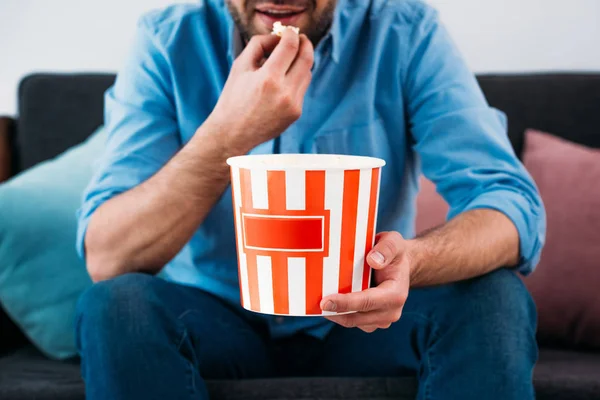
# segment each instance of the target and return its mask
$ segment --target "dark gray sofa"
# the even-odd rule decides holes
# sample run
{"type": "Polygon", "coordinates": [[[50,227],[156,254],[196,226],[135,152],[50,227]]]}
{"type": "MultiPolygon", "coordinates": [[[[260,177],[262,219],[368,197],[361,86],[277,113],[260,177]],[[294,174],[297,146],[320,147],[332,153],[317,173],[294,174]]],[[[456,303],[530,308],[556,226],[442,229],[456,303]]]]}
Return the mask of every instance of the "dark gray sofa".
{"type": "MultiPolygon", "coordinates": [[[[19,116],[13,124],[4,124],[11,129],[13,172],[16,173],[59,154],[68,148],[83,141],[102,121],[103,93],[114,80],[114,75],[68,75],[36,74],[24,78],[19,89],[19,116]]],[[[600,148],[600,74],[562,74],[548,75],[483,76],[478,79],[490,103],[508,114],[510,123],[509,135],[517,154],[521,153],[525,128],[534,128],[554,133],[576,142],[600,148]]],[[[47,360],[31,346],[15,326],[0,309],[0,400],[35,399],[79,400],[85,397],[77,361],[61,362],[47,360]]],[[[335,378],[300,378],[294,379],[227,382],[209,382],[212,399],[303,399],[361,399],[365,400],[414,399],[416,381],[412,378],[390,378],[377,379],[335,378]]],[[[558,343],[541,343],[540,360],[536,369],[534,379],[538,398],[544,400],[583,400],[600,399],[600,353],[582,349],[569,349],[558,343]]]]}

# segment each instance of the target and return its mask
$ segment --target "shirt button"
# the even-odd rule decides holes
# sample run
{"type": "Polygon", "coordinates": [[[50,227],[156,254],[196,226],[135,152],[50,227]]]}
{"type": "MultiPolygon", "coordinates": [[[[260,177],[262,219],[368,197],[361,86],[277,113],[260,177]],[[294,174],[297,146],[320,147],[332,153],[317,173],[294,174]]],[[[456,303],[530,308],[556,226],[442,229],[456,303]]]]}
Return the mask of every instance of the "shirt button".
{"type": "Polygon", "coordinates": [[[285,320],[285,318],[283,317],[276,317],[275,320],[276,323],[279,324],[283,324],[285,320]]]}

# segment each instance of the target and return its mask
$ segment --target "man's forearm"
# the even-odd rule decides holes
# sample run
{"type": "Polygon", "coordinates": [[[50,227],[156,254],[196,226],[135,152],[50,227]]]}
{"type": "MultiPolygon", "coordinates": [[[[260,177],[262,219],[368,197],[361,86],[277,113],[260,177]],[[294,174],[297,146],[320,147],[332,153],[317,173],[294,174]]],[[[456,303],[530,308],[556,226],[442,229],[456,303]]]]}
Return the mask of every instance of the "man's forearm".
{"type": "Polygon", "coordinates": [[[412,287],[418,287],[449,283],[482,275],[504,266],[516,266],[519,259],[519,237],[517,229],[510,219],[502,213],[494,210],[486,209],[479,209],[466,212],[456,217],[444,225],[421,234],[416,239],[410,240],[409,252],[412,266],[410,282],[412,287]]]}
{"type": "Polygon", "coordinates": [[[225,143],[217,137],[219,128],[205,123],[197,132],[190,142],[157,173],[139,186],[109,200],[95,211],[90,221],[85,240],[87,265],[91,276],[95,281],[107,279],[129,272],[141,272],[156,273],[177,254],[189,240],[222,194],[229,182],[229,171],[225,160],[237,151],[224,147],[225,143]]]}

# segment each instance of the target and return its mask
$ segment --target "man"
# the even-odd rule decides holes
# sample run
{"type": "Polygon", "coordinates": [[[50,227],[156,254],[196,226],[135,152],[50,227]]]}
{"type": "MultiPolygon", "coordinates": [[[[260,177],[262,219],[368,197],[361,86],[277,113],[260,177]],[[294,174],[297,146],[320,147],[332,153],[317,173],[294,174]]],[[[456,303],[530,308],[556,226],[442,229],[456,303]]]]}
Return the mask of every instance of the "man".
{"type": "Polygon", "coordinates": [[[196,5],[174,7],[142,17],[131,56],[106,97],[107,148],[80,210],[78,246],[96,283],[82,297],[78,305],[77,332],[88,399],[207,399],[204,379],[286,376],[418,376],[420,399],[533,399],[532,371],[537,355],[534,305],[514,271],[527,274],[535,267],[544,240],[545,212],[533,182],[515,156],[506,137],[504,117],[488,107],[476,83],[431,8],[415,0],[205,0],[196,5]],[[325,318],[286,318],[253,314],[240,308],[234,228],[227,157],[246,154],[316,152],[367,155],[384,158],[378,226],[382,230],[366,260],[375,269],[373,287],[361,293],[327,296],[321,301],[322,310],[357,313],[325,318]],[[415,194],[420,171],[433,180],[451,208],[449,222],[414,239],[415,194]],[[269,34],[275,21],[301,28],[302,36],[287,29],[281,38],[269,34]]]}

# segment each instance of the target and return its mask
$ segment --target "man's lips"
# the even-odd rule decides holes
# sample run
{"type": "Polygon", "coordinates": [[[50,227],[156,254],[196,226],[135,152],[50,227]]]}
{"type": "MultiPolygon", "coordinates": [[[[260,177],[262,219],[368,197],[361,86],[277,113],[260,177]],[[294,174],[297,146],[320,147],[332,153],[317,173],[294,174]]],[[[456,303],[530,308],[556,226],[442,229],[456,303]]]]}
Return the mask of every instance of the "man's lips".
{"type": "Polygon", "coordinates": [[[285,25],[294,25],[300,16],[306,11],[305,7],[289,5],[261,4],[255,7],[256,12],[265,25],[269,28],[270,30],[274,22],[279,21],[285,25]]]}
{"type": "Polygon", "coordinates": [[[306,10],[306,7],[297,6],[289,5],[280,5],[264,3],[259,5],[255,8],[258,12],[270,14],[293,14],[300,13],[306,10]]]}

